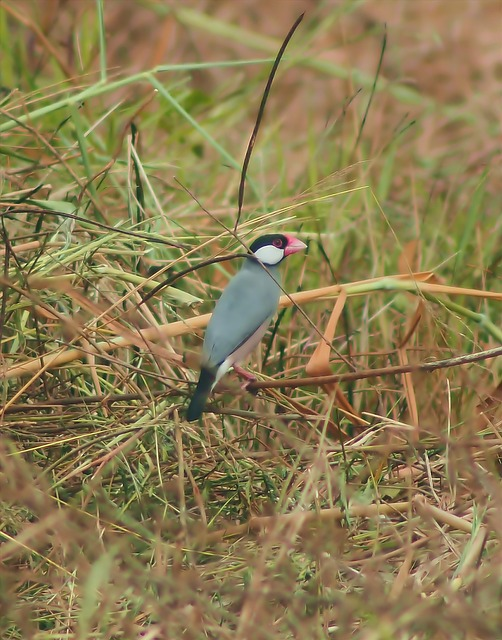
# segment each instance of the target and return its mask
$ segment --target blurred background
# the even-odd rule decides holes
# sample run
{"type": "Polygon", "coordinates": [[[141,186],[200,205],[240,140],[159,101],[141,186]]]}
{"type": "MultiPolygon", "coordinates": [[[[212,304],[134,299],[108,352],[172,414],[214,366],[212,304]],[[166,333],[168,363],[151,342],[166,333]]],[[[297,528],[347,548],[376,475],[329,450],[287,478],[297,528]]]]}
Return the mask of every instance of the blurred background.
{"type": "MultiPolygon", "coordinates": [[[[343,109],[357,90],[362,89],[351,108],[364,111],[379,59],[384,26],[389,38],[380,73],[388,89],[378,94],[365,125],[368,158],[376,153],[408,122],[419,119],[411,133],[414,147],[394,177],[396,187],[412,170],[418,171],[422,162],[435,163],[445,171],[461,154],[470,172],[481,171],[489,158],[500,151],[499,129],[502,70],[501,30],[502,12],[500,0],[428,0],[417,2],[407,0],[337,1],[280,0],[272,3],[261,0],[162,2],[143,0],[108,0],[103,6],[107,37],[107,64],[112,71],[141,71],[161,64],[274,56],[278,45],[299,13],[307,12],[301,29],[288,53],[294,68],[287,74],[288,62],[284,62],[267,108],[267,118],[279,128],[281,137],[291,143],[289,169],[293,177],[301,176],[306,164],[300,144],[312,123],[320,135],[341,116],[343,109]],[[315,58],[316,65],[299,62],[300,56],[315,58]],[[447,114],[460,116],[451,121],[447,114]]],[[[50,53],[57,51],[57,63],[67,75],[91,74],[99,68],[99,42],[79,41],[79,33],[95,21],[96,3],[92,0],[21,0],[10,4],[9,14],[17,14],[20,21],[12,20],[9,26],[23,33],[18,45],[26,49],[15,54],[25,56],[34,79],[51,73],[55,60],[50,53]],[[38,29],[52,47],[48,47],[37,34],[38,29]],[[22,31],[20,23],[34,27],[22,31]]],[[[257,72],[255,67],[243,69],[210,69],[192,73],[191,86],[215,102],[233,92],[245,91],[246,84],[257,72]]],[[[222,121],[219,136],[228,146],[244,149],[261,95],[253,84],[253,94],[248,96],[249,113],[240,113],[229,132],[222,121]]],[[[24,78],[8,78],[12,82],[23,84],[24,78]]]]}

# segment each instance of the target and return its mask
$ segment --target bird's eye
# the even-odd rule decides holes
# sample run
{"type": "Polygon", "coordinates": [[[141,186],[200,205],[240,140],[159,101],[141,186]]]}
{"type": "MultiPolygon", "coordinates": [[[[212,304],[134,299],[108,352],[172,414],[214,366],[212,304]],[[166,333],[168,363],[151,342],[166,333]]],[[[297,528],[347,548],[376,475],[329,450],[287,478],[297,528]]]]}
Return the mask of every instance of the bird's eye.
{"type": "Polygon", "coordinates": [[[273,246],[274,246],[281,249],[283,244],[281,239],[279,238],[277,238],[272,241],[273,246]]]}

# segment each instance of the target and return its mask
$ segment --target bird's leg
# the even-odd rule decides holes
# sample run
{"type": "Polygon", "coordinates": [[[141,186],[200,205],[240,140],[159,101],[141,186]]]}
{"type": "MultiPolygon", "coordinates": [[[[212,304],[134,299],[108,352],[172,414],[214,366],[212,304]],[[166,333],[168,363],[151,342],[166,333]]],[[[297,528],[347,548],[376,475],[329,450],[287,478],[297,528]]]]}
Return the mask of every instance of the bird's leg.
{"type": "Polygon", "coordinates": [[[234,371],[239,377],[244,378],[245,382],[242,384],[241,389],[246,390],[249,384],[257,379],[255,376],[244,369],[237,365],[234,365],[233,368],[234,371]]]}

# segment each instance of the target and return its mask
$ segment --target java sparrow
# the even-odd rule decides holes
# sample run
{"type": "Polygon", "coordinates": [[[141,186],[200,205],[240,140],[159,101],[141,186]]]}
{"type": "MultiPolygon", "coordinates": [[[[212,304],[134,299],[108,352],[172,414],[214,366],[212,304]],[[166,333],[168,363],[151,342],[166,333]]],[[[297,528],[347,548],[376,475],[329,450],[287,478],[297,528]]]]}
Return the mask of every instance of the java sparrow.
{"type": "Polygon", "coordinates": [[[230,281],[218,301],[206,329],[202,351],[200,377],[186,414],[187,421],[197,420],[202,413],[208,397],[219,380],[230,368],[235,367],[247,357],[261,341],[277,309],[281,292],[279,265],[287,256],[305,249],[306,245],[291,234],[267,234],[256,239],[250,246],[250,255],[245,261],[241,269],[230,281]]]}

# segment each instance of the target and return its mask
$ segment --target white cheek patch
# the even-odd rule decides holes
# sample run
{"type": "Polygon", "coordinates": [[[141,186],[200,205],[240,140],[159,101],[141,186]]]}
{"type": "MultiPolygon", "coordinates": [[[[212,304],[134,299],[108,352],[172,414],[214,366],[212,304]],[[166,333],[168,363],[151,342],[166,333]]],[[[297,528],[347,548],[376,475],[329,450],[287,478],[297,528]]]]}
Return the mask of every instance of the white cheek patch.
{"type": "Polygon", "coordinates": [[[268,245],[261,247],[256,251],[254,253],[257,258],[265,265],[275,265],[279,263],[284,257],[284,250],[279,248],[272,245],[268,245]]]}

